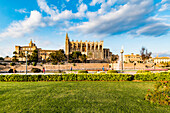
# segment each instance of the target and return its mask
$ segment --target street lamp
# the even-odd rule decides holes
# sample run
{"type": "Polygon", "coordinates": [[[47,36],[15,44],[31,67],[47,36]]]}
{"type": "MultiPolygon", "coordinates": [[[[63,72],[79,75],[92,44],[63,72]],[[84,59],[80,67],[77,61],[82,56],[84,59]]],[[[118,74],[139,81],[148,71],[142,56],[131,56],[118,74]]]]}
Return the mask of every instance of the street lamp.
{"type": "Polygon", "coordinates": [[[27,73],[27,57],[28,51],[25,51],[26,59],[26,75],[27,73]]]}
{"type": "Polygon", "coordinates": [[[123,54],[124,52],[123,47],[120,52],[121,54],[121,67],[123,73],[123,54]]]}

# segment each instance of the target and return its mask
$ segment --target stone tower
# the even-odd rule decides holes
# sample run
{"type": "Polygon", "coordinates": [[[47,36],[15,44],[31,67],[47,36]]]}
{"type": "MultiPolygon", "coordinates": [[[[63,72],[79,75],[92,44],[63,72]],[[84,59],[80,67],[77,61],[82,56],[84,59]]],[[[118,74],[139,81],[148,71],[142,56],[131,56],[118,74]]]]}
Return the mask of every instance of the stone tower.
{"type": "Polygon", "coordinates": [[[70,44],[69,40],[68,33],[66,33],[65,44],[65,54],[68,55],[69,55],[70,50],[69,52],[70,49],[69,48],[69,42],[70,44]]]}

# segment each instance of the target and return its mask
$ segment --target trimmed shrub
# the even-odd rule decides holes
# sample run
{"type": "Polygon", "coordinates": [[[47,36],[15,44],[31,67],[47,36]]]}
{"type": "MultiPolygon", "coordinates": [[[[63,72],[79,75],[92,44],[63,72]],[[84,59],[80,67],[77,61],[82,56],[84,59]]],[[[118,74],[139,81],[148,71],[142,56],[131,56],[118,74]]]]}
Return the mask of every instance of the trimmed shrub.
{"type": "Polygon", "coordinates": [[[78,73],[88,73],[88,71],[84,70],[79,70],[78,73]]]}
{"type": "Polygon", "coordinates": [[[134,76],[134,80],[150,81],[170,81],[170,73],[142,73],[140,74],[135,74],[134,76]]]}
{"type": "Polygon", "coordinates": [[[114,70],[108,70],[107,73],[118,73],[118,71],[114,70]]]}
{"type": "Polygon", "coordinates": [[[151,71],[145,70],[139,70],[135,73],[147,73],[151,71]]]}
{"type": "Polygon", "coordinates": [[[150,91],[150,90],[149,88],[145,97],[145,100],[147,100],[151,102],[152,103],[154,103],[164,105],[170,105],[170,82],[166,81],[162,82],[157,82],[155,85],[155,89],[154,91],[150,91]]]}
{"type": "MultiPolygon", "coordinates": [[[[9,69],[8,73],[13,73],[14,71],[13,69],[9,69]]],[[[15,73],[17,72],[15,69],[15,73]]]]}
{"type": "Polygon", "coordinates": [[[89,74],[84,73],[80,74],[70,74],[54,75],[18,75],[14,74],[10,75],[0,75],[0,81],[85,81],[83,80],[90,81],[131,81],[133,78],[133,76],[128,74],[89,74]]]}
{"type": "Polygon", "coordinates": [[[12,62],[12,63],[9,64],[12,66],[16,65],[16,64],[12,62]]]}
{"type": "Polygon", "coordinates": [[[42,72],[41,71],[41,69],[37,68],[33,68],[32,67],[31,72],[36,73],[42,72]]]}
{"type": "Polygon", "coordinates": [[[33,66],[36,66],[37,64],[37,62],[33,62],[33,66]]]}

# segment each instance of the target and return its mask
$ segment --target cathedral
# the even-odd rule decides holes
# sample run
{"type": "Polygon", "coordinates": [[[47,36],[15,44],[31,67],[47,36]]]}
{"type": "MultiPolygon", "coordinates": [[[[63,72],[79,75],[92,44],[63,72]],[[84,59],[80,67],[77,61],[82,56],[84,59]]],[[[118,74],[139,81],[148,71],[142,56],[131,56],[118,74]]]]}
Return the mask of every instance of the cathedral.
{"type": "Polygon", "coordinates": [[[73,54],[71,53],[75,51],[80,51],[81,53],[86,55],[87,56],[87,60],[107,60],[107,61],[111,59],[112,53],[109,49],[103,48],[103,43],[104,43],[103,41],[97,42],[93,42],[95,41],[91,42],[90,41],[88,42],[87,40],[84,42],[83,43],[81,39],[80,42],[76,41],[70,41],[69,36],[68,38],[68,33],[66,33],[65,42],[65,53],[68,57],[69,54],[73,54]]]}

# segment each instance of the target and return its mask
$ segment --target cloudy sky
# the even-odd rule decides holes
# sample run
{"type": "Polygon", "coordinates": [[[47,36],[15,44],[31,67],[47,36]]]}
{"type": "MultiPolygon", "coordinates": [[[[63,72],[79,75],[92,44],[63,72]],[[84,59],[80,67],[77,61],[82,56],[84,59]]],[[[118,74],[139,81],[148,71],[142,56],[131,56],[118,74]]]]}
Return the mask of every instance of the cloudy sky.
{"type": "Polygon", "coordinates": [[[104,40],[104,48],[109,48],[115,54],[119,54],[121,48],[123,45],[126,54],[134,53],[139,54],[142,46],[145,47],[155,55],[158,54],[161,56],[170,56],[170,0],[0,0],[0,56],[12,56],[12,52],[15,51],[15,45],[28,45],[31,38],[35,42],[37,46],[43,49],[57,49],[64,48],[65,40],[65,35],[67,31],[71,40],[80,40],[97,41],[104,40]]]}

